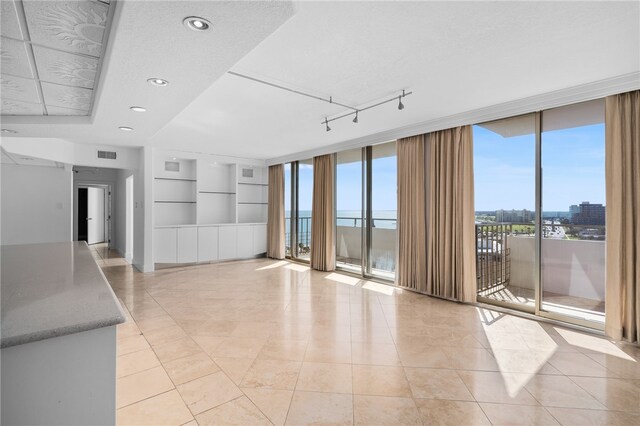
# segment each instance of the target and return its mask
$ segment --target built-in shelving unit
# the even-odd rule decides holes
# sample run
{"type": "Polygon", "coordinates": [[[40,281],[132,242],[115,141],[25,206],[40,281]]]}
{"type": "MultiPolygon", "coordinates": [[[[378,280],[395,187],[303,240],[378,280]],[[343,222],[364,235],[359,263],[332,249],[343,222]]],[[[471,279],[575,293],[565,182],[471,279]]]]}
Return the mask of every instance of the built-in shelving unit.
{"type": "Polygon", "coordinates": [[[154,233],[154,262],[162,264],[202,262],[252,257],[266,252],[266,230],[268,199],[268,176],[266,166],[246,165],[228,161],[212,161],[210,156],[193,154],[195,158],[181,158],[158,155],[154,161],[154,216],[156,229],[154,233]]]}

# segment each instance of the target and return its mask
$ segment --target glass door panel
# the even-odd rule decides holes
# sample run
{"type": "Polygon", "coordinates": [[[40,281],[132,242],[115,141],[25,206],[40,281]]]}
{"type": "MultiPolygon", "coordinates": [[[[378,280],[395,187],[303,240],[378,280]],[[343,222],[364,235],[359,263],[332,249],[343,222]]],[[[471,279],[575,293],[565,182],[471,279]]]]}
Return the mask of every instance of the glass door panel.
{"type": "Polygon", "coordinates": [[[370,179],[370,211],[367,216],[371,218],[369,225],[370,245],[367,273],[371,275],[391,280],[395,278],[397,235],[397,164],[396,141],[377,145],[371,146],[370,179]]]}
{"type": "Polygon", "coordinates": [[[536,122],[535,113],[516,117],[494,121],[473,126],[475,195],[477,281],[479,300],[491,303],[502,304],[531,312],[535,312],[536,290],[538,279],[536,264],[536,228],[535,224],[536,188],[536,122]]]}
{"type": "Polygon", "coordinates": [[[292,211],[291,207],[292,203],[292,190],[291,192],[292,184],[292,164],[287,162],[284,166],[284,198],[285,220],[285,252],[287,257],[292,257],[292,247],[291,243],[292,239],[292,224],[291,220],[292,216],[292,211]]]}
{"type": "Polygon", "coordinates": [[[313,159],[300,160],[297,165],[297,190],[296,223],[297,221],[295,255],[298,259],[309,260],[310,256],[311,232],[311,219],[313,188],[313,159]]]}
{"type": "Polygon", "coordinates": [[[605,171],[604,100],[592,101],[549,110],[542,113],[541,157],[542,172],[542,205],[541,280],[541,310],[548,316],[561,316],[566,320],[595,322],[602,324],[604,320],[605,280],[605,171]]]}
{"type": "Polygon", "coordinates": [[[362,174],[363,168],[362,149],[356,149],[337,153],[336,170],[336,263],[337,267],[361,273],[362,269],[362,244],[363,222],[362,191],[362,174]]]}

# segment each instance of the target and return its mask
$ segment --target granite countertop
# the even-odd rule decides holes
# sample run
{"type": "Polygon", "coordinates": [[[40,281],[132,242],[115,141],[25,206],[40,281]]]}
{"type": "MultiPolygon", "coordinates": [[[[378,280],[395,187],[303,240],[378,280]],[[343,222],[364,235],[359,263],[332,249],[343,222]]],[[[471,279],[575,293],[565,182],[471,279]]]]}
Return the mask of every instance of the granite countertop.
{"type": "Polygon", "coordinates": [[[85,242],[63,242],[55,243],[0,246],[1,264],[0,274],[1,286],[1,336],[0,347],[3,348],[123,323],[125,319],[125,315],[115,295],[85,242]]]}

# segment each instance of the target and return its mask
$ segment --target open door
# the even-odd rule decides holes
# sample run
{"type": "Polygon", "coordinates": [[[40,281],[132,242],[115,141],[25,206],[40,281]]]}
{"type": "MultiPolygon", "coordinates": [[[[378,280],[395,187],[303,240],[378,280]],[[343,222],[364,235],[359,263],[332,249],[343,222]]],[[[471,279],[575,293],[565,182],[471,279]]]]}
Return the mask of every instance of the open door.
{"type": "Polygon", "coordinates": [[[88,187],[87,190],[87,244],[93,244],[105,242],[105,188],[88,187]]]}

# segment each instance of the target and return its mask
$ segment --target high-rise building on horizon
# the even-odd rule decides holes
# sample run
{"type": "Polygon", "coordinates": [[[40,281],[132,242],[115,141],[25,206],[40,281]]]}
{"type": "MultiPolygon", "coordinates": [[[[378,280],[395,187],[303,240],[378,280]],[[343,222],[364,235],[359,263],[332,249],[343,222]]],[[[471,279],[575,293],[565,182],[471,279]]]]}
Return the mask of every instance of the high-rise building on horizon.
{"type": "Polygon", "coordinates": [[[526,209],[518,210],[513,209],[511,210],[506,210],[502,209],[500,210],[496,210],[495,214],[496,218],[496,222],[524,223],[530,222],[534,220],[534,215],[532,211],[526,209]]]}
{"type": "Polygon", "coordinates": [[[584,201],[579,205],[574,205],[570,206],[571,220],[572,224],[587,225],[605,225],[606,213],[606,207],[602,204],[592,204],[588,201],[584,201]]]}

